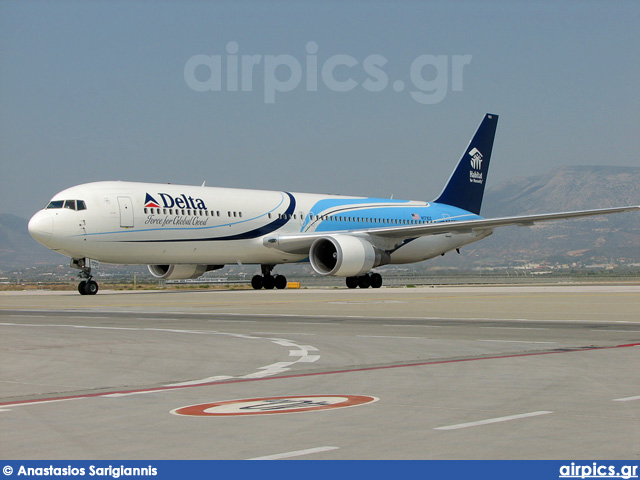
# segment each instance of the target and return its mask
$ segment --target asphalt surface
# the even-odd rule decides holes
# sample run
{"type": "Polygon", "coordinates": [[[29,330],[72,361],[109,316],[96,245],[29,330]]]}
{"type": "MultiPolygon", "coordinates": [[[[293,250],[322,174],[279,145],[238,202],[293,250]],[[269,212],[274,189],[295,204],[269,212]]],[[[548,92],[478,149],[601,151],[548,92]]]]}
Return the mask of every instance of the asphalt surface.
{"type": "Polygon", "coordinates": [[[315,459],[640,459],[640,285],[542,286],[287,290],[283,291],[102,292],[91,298],[72,292],[0,292],[0,457],[7,459],[213,459],[288,458],[315,459]]]}

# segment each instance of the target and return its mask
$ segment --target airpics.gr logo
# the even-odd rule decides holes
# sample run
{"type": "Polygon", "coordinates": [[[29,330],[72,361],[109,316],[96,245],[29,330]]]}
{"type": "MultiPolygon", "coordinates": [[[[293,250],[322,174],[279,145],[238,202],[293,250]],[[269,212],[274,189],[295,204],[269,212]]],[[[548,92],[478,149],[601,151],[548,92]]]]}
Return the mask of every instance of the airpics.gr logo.
{"type": "Polygon", "coordinates": [[[470,165],[471,165],[470,176],[470,183],[474,183],[483,184],[483,174],[481,170],[483,158],[481,152],[475,147],[467,153],[471,156],[470,165]]]}
{"type": "Polygon", "coordinates": [[[203,210],[207,210],[205,203],[202,199],[196,198],[182,194],[179,196],[174,197],[169,194],[163,193],[158,194],[162,201],[162,205],[152,196],[148,192],[146,194],[144,206],[150,208],[183,208],[203,210]]]}

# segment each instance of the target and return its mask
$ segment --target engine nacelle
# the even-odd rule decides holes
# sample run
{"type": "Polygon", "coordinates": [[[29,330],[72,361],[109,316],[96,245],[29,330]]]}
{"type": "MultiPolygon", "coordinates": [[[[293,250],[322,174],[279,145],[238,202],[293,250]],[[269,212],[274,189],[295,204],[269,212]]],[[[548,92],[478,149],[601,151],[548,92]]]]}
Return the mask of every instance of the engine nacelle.
{"type": "Polygon", "coordinates": [[[349,277],[362,275],[377,266],[390,263],[390,254],[375,247],[369,241],[354,236],[338,234],[319,238],[312,244],[309,254],[310,263],[317,274],[349,277]]]}
{"type": "Polygon", "coordinates": [[[220,265],[184,264],[178,264],[176,265],[148,265],[149,271],[154,277],[167,280],[188,279],[194,279],[199,277],[208,271],[214,270],[224,267],[220,265]]]}

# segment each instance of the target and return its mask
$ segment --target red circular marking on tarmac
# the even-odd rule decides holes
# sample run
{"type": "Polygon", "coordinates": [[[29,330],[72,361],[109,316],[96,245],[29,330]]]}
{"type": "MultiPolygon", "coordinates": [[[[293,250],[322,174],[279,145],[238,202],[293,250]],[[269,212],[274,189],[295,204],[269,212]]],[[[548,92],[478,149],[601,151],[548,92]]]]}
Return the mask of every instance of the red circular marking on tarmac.
{"type": "Polygon", "coordinates": [[[187,406],[172,410],[171,414],[191,416],[241,416],[307,412],[356,406],[375,402],[379,399],[371,396],[353,395],[308,395],[306,396],[285,396],[243,399],[209,403],[187,406]]]}

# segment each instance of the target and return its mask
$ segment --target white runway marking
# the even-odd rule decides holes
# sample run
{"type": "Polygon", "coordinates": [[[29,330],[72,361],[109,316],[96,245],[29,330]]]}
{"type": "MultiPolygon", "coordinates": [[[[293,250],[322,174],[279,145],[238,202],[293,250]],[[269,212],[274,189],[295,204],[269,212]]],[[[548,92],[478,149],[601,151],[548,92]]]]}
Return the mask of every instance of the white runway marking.
{"type": "Polygon", "coordinates": [[[357,337],[364,338],[380,338],[401,339],[422,339],[425,337],[405,336],[383,336],[363,335],[357,335],[357,337]]]}
{"type": "Polygon", "coordinates": [[[303,450],[295,451],[272,455],[253,458],[247,460],[275,460],[295,457],[334,450],[339,449],[339,447],[329,446],[325,446],[321,447],[313,448],[303,450]]]}
{"type": "Polygon", "coordinates": [[[14,404],[2,405],[3,411],[11,411],[10,409],[13,407],[17,407],[25,405],[39,405],[53,403],[69,401],[82,399],[83,397],[74,398],[65,398],[50,400],[37,401],[29,402],[14,404]]]}
{"type": "MultiPolygon", "coordinates": [[[[241,320],[237,319],[231,320],[217,319],[213,318],[209,320],[213,321],[211,322],[222,323],[258,323],[257,321],[247,320],[241,320]]],[[[227,315],[229,314],[224,314],[227,315]]]]}
{"type": "Polygon", "coordinates": [[[382,326],[389,327],[411,327],[432,328],[442,328],[442,326],[438,325],[424,325],[404,324],[385,324],[382,326]]]}
{"type": "Polygon", "coordinates": [[[630,401],[640,400],[640,396],[633,396],[635,397],[630,397],[615,399],[613,401],[621,402],[625,402],[630,401]]]}
{"type": "MultiPolygon", "coordinates": [[[[318,352],[317,348],[310,345],[299,345],[293,341],[284,338],[258,337],[249,335],[211,331],[169,329],[151,328],[119,327],[111,327],[80,325],[22,324],[0,323],[0,326],[15,326],[35,328],[64,328],[97,330],[120,331],[153,332],[198,335],[214,335],[253,340],[267,340],[279,346],[295,348],[289,351],[289,357],[294,357],[292,361],[275,363],[270,365],[259,367],[252,373],[241,376],[213,376],[165,385],[165,387],[191,386],[234,378],[247,379],[271,376],[289,371],[291,366],[298,363],[302,364],[315,362],[321,359],[320,355],[310,355],[309,352],[318,352]]],[[[135,394],[153,393],[161,390],[151,390],[142,392],[135,392],[135,394]]],[[[129,394],[113,394],[114,397],[131,395],[129,394]]]]}
{"type": "Polygon", "coordinates": [[[356,305],[365,304],[378,304],[391,303],[396,304],[405,303],[404,301],[394,300],[379,300],[375,301],[330,301],[326,303],[331,304],[336,304],[340,305],[345,304],[352,304],[356,305]]]}
{"type": "Polygon", "coordinates": [[[498,329],[517,330],[549,330],[549,328],[535,327],[493,327],[489,326],[491,327],[479,327],[482,329],[498,329]]]}
{"type": "MultiPolygon", "coordinates": [[[[339,326],[342,324],[335,324],[324,322],[288,322],[289,324],[306,325],[324,325],[324,326],[328,325],[332,326],[332,327],[337,325],[339,326]]],[[[335,317],[335,319],[340,319],[344,317],[342,317],[335,317]]],[[[299,317],[298,315],[288,315],[291,316],[299,317]]]]}
{"type": "Polygon", "coordinates": [[[479,339],[476,341],[487,342],[508,343],[518,343],[539,344],[556,344],[559,342],[539,341],[524,341],[510,340],[488,339],[479,339]]]}
{"type": "Polygon", "coordinates": [[[592,329],[589,331],[598,332],[607,332],[626,333],[636,333],[636,334],[640,333],[640,331],[636,330],[620,330],[600,329],[592,329]]]}
{"type": "MultiPolygon", "coordinates": [[[[156,390],[149,390],[145,391],[141,391],[126,393],[117,393],[101,395],[102,398],[118,398],[122,397],[138,395],[142,395],[154,393],[158,393],[160,391],[156,390]]],[[[175,389],[165,389],[161,391],[163,392],[172,391],[175,389]]]]}
{"type": "Polygon", "coordinates": [[[489,419],[478,421],[446,426],[434,428],[434,430],[453,430],[477,426],[509,421],[519,419],[549,414],[554,413],[551,411],[536,411],[538,412],[533,412],[522,414],[507,416],[489,419]]]}
{"type": "Polygon", "coordinates": [[[303,333],[283,332],[252,332],[252,334],[257,335],[285,335],[289,336],[290,335],[310,336],[314,336],[317,334],[313,333],[303,333]]]}
{"type": "MultiPolygon", "coordinates": [[[[198,385],[204,383],[211,383],[219,381],[235,378],[231,376],[213,376],[207,378],[191,381],[176,383],[170,385],[173,386],[185,386],[198,385]]],[[[129,394],[116,394],[116,396],[123,396],[129,394]]]]}

